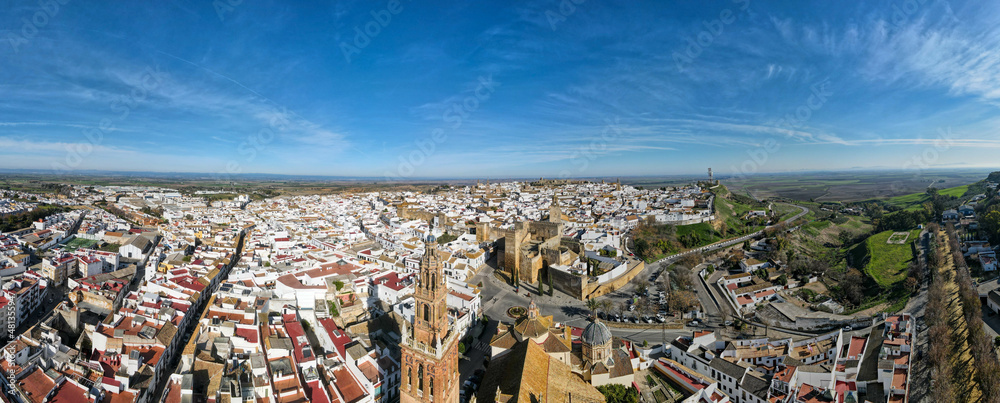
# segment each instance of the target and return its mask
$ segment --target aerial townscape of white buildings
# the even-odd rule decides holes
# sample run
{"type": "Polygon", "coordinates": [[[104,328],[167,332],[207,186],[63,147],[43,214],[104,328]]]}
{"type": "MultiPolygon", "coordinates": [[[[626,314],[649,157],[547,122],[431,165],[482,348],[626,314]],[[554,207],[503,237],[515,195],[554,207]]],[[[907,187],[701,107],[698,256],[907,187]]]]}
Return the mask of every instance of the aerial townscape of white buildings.
{"type": "MultiPolygon", "coordinates": [[[[623,238],[642,220],[683,224],[713,220],[712,195],[696,186],[644,190],[615,183],[582,182],[533,185],[527,182],[484,183],[447,187],[431,193],[395,191],[255,199],[245,194],[226,201],[164,188],[129,186],[66,186],[58,197],[7,191],[0,202],[0,215],[29,212],[37,202],[81,207],[40,219],[29,227],[0,234],[0,319],[5,325],[1,386],[7,401],[187,402],[191,401],[322,402],[386,402],[398,400],[401,380],[400,343],[408,324],[415,322],[415,290],[427,241],[434,239],[446,279],[448,320],[466,348],[485,331],[480,284],[471,281],[498,252],[495,243],[476,236],[477,228],[511,229],[518,222],[544,220],[555,202],[562,214],[563,236],[577,240],[586,251],[613,256],[627,256],[623,238]]],[[[614,339],[600,323],[583,330],[561,326],[530,312],[538,330],[512,329],[494,336],[494,352],[500,356],[526,338],[541,340],[544,352],[573,364],[566,372],[584,374],[591,384],[632,382],[632,368],[653,367],[691,389],[691,402],[812,402],[840,396],[882,395],[890,401],[907,393],[912,320],[905,315],[886,318],[870,335],[858,336],[837,332],[805,340],[721,340],[710,332],[679,339],[656,350],[614,339]],[[574,350],[582,339],[586,353],[574,350]]],[[[773,288],[755,286],[753,278],[741,275],[720,280],[737,305],[768,298],[773,288]]]]}

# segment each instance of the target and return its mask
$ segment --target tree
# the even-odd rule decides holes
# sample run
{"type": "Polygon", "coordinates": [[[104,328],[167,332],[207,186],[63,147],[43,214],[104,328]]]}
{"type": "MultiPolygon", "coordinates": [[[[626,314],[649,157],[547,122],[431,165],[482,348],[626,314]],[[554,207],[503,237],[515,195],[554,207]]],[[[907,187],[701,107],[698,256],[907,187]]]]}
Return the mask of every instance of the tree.
{"type": "Polygon", "coordinates": [[[680,263],[684,266],[690,269],[694,268],[702,262],[703,258],[699,253],[689,253],[681,258],[680,263]]]}
{"type": "Polygon", "coordinates": [[[640,279],[636,281],[635,289],[637,294],[645,294],[645,293],[648,289],[649,283],[644,279],[640,279]]]}
{"type": "Polygon", "coordinates": [[[916,278],[912,277],[907,277],[903,285],[905,290],[911,294],[916,293],[919,289],[919,284],[916,278]]]}
{"type": "Polygon", "coordinates": [[[598,308],[602,310],[604,312],[609,312],[611,311],[614,304],[613,304],[612,300],[608,299],[603,299],[599,301],[600,303],[598,308]]]}
{"type": "Polygon", "coordinates": [[[693,280],[691,276],[691,271],[687,270],[675,269],[670,272],[670,278],[677,287],[681,289],[690,289],[694,286],[693,280]]]}
{"type": "Polygon", "coordinates": [[[982,227],[991,241],[996,242],[1000,236],[1000,210],[996,210],[997,206],[993,206],[991,209],[980,221],[982,227]]]}
{"type": "Polygon", "coordinates": [[[698,297],[694,292],[687,290],[679,290],[671,293],[668,303],[668,308],[673,312],[686,312],[698,305],[698,297]]]}
{"type": "Polygon", "coordinates": [[[466,351],[466,347],[464,343],[460,342],[458,346],[458,351],[459,353],[464,355],[466,351]]]}
{"type": "Polygon", "coordinates": [[[592,313],[596,313],[597,308],[601,305],[601,302],[593,298],[591,298],[586,301],[586,306],[592,313]]]}
{"type": "Polygon", "coordinates": [[[864,296],[863,288],[864,278],[863,274],[858,269],[850,269],[841,284],[841,288],[844,296],[850,303],[856,306],[861,304],[864,296]]]}
{"type": "Polygon", "coordinates": [[[620,315],[624,313],[628,308],[629,304],[627,301],[622,301],[621,303],[617,304],[616,308],[615,306],[616,313],[620,315]]]}
{"type": "Polygon", "coordinates": [[[786,274],[782,274],[777,278],[776,283],[777,283],[783,286],[787,285],[788,281],[787,276],[786,274]]]}
{"type": "Polygon", "coordinates": [[[638,394],[635,389],[619,384],[598,385],[597,389],[605,396],[607,403],[638,403],[638,394]]]}

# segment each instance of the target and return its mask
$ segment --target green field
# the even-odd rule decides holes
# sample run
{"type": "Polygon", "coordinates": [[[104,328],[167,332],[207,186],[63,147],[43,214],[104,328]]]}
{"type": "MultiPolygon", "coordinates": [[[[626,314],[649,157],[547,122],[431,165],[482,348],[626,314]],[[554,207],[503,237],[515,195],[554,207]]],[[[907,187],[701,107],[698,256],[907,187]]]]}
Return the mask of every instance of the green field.
{"type": "Polygon", "coordinates": [[[891,244],[885,243],[895,231],[889,230],[871,236],[862,244],[855,249],[855,264],[860,265],[860,262],[864,262],[864,272],[874,280],[884,289],[890,289],[907,277],[908,273],[908,264],[914,258],[911,244],[917,239],[920,230],[911,230],[909,236],[904,244],[891,244]]]}
{"type": "Polygon", "coordinates": [[[928,170],[914,176],[912,172],[870,171],[860,171],[840,172],[763,174],[744,177],[720,178],[735,194],[747,189],[759,198],[777,197],[790,200],[807,201],[805,200],[846,202],[897,197],[925,191],[929,185],[939,188],[947,188],[975,182],[982,179],[986,172],[978,169],[950,169],[946,170],[928,170]]]}
{"type": "Polygon", "coordinates": [[[964,186],[959,186],[951,188],[944,189],[938,192],[940,194],[953,197],[961,197],[965,195],[968,190],[969,185],[962,185],[964,186]]]}
{"type": "Polygon", "coordinates": [[[780,203],[774,203],[774,209],[779,218],[779,221],[784,221],[788,219],[802,211],[799,208],[793,205],[780,203]]]}
{"type": "MultiPolygon", "coordinates": [[[[930,197],[925,193],[915,193],[889,198],[887,201],[889,204],[907,209],[912,209],[919,208],[925,202],[929,201],[930,197]]],[[[959,198],[964,196],[968,191],[970,185],[964,185],[942,189],[938,191],[940,195],[959,198]]]]}
{"type": "Polygon", "coordinates": [[[81,238],[74,238],[74,239],[64,244],[65,248],[69,250],[74,250],[82,248],[90,248],[96,244],[97,244],[97,241],[81,238]]]}

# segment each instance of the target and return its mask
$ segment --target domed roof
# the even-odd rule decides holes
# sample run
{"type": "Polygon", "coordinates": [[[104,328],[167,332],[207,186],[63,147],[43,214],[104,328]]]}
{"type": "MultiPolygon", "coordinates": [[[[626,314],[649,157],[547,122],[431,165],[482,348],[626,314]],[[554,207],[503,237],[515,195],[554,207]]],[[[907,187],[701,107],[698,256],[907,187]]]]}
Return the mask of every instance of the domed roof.
{"type": "Polygon", "coordinates": [[[612,335],[608,327],[603,323],[598,320],[595,320],[584,328],[581,338],[582,342],[593,346],[598,345],[602,345],[610,343],[612,339],[612,335]]]}

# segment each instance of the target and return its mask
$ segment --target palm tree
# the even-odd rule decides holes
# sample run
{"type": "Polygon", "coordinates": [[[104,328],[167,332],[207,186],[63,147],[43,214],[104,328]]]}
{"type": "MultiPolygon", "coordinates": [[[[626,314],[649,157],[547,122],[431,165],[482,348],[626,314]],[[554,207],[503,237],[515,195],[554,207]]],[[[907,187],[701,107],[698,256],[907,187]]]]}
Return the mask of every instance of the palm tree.
{"type": "Polygon", "coordinates": [[[596,309],[600,306],[601,306],[601,302],[600,302],[593,298],[591,298],[586,301],[586,305],[588,309],[589,310],[590,310],[592,314],[595,314],[596,309]]]}
{"type": "Polygon", "coordinates": [[[603,299],[598,302],[600,302],[600,306],[599,307],[602,311],[606,313],[610,312],[614,304],[613,304],[612,300],[608,299],[603,299]]]}

